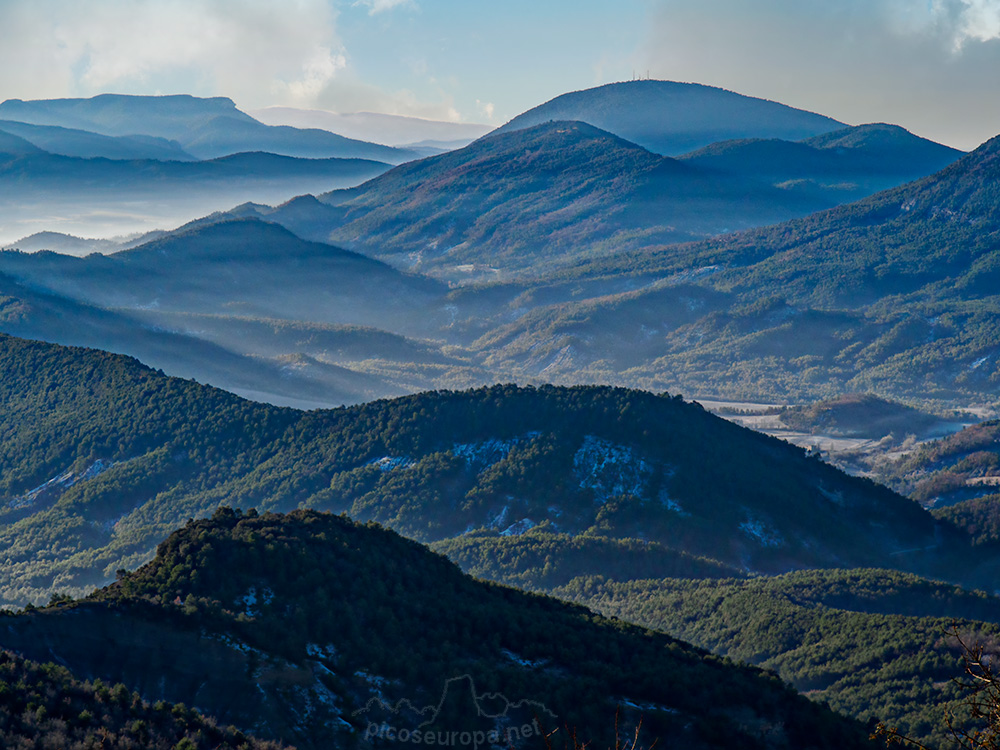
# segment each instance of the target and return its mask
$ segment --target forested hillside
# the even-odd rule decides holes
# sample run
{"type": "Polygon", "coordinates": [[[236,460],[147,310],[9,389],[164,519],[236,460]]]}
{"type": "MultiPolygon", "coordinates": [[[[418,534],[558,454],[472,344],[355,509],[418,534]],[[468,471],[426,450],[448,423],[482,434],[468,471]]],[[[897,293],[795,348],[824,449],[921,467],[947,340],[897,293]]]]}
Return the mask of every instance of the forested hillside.
{"type": "Polygon", "coordinates": [[[286,516],[220,509],[211,520],[192,521],[161,544],[153,561],[84,601],[5,618],[0,645],[54,655],[75,671],[125,680],[142,693],[197,700],[221,717],[263,737],[282,737],[302,748],[379,744],[368,729],[388,719],[397,730],[448,731],[504,730],[507,721],[539,727],[510,742],[519,747],[544,747],[542,732],[575,732],[579,740],[612,747],[616,725],[628,732],[641,718],[643,744],[665,737],[691,748],[868,747],[864,727],[800,696],[769,674],[725,662],[670,638],[592,615],[585,609],[472,580],[443,558],[376,525],[360,525],[341,517],[301,510],[286,516]],[[159,647],[150,655],[131,647],[153,638],[159,647]]]}
{"type": "Polygon", "coordinates": [[[164,376],[126,358],[3,337],[0,341],[2,423],[0,539],[6,549],[1,594],[9,603],[46,600],[53,590],[84,591],[149,558],[156,544],[185,519],[210,513],[220,504],[284,511],[303,506],[376,520],[420,541],[436,542],[480,529],[513,535],[539,524],[572,536],[588,533],[614,540],[640,539],[663,547],[656,565],[705,567],[684,555],[701,556],[740,570],[780,572],[803,567],[893,565],[920,570],[945,566],[967,577],[989,561],[967,561],[965,537],[940,526],[916,504],[866,480],[849,477],[791,445],[733,425],[680,398],[604,387],[540,388],[494,387],[465,392],[436,392],[337,410],[305,413],[246,402],[224,392],[164,376]]]}
{"type": "Polygon", "coordinates": [[[580,578],[554,592],[559,596],[590,605],[602,613],[661,630],[744,663],[760,665],[772,670],[813,699],[860,719],[892,717],[891,724],[900,727],[904,734],[934,747],[949,747],[952,738],[947,717],[953,715],[956,728],[975,725],[964,702],[967,694],[952,681],[962,674],[961,647],[949,634],[955,627],[967,643],[984,643],[992,654],[1000,611],[1000,600],[980,592],[964,590],[892,571],[860,570],[803,572],[744,581],[668,580],[617,583],[600,577],[580,578]]]}

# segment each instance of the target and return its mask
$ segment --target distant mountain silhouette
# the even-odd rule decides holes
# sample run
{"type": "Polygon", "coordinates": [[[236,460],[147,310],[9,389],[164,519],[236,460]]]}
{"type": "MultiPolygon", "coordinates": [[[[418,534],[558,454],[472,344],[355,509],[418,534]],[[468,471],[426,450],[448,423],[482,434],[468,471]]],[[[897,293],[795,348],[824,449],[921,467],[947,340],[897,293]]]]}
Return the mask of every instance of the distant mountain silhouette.
{"type": "Polygon", "coordinates": [[[939,171],[962,156],[963,152],[916,136],[895,125],[876,124],[851,127],[798,142],[775,139],[753,139],[719,142],[678,158],[686,163],[745,177],[760,179],[789,189],[829,196],[830,203],[842,203],[860,199],[872,194],[939,171]]]}
{"type": "Polygon", "coordinates": [[[80,129],[111,136],[147,135],[174,140],[187,152],[202,160],[247,151],[264,151],[290,156],[313,158],[362,158],[397,163],[413,158],[414,154],[400,149],[345,138],[326,131],[267,126],[237,109],[231,99],[219,97],[205,99],[187,95],[165,96],[131,96],[106,94],[87,99],[8,100],[0,104],[0,118],[26,123],[80,129]]]}
{"type": "Polygon", "coordinates": [[[483,124],[440,121],[421,118],[368,112],[345,113],[341,114],[319,110],[310,110],[285,107],[270,107],[248,112],[260,122],[274,126],[283,125],[301,128],[318,128],[351,138],[394,146],[408,147],[429,142],[455,144],[452,148],[461,147],[491,131],[494,127],[483,124]]]}
{"type": "Polygon", "coordinates": [[[830,118],[771,101],[744,96],[724,89],[697,84],[655,80],[641,80],[607,85],[561,95],[516,117],[496,131],[507,132],[551,121],[572,120],[586,122],[663,155],[679,155],[719,141],[752,138],[776,138],[795,141],[842,128],[844,124],[830,118]]]}
{"type": "Polygon", "coordinates": [[[148,159],[166,161],[193,161],[194,157],[182,149],[176,142],[153,136],[107,136],[83,130],[54,126],[28,124],[10,120],[0,120],[0,131],[21,137],[43,150],[57,155],[86,158],[101,158],[127,160],[148,159]]]}

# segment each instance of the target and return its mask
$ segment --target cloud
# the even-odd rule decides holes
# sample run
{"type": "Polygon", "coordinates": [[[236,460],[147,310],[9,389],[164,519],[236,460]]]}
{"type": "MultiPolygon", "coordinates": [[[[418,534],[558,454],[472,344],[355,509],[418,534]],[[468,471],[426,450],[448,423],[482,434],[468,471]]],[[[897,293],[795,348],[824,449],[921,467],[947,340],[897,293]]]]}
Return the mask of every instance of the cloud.
{"type": "Polygon", "coordinates": [[[394,9],[398,7],[405,6],[415,7],[415,0],[356,0],[355,5],[369,8],[369,14],[373,15],[394,9]]]}
{"type": "Polygon", "coordinates": [[[660,0],[638,65],[658,77],[710,84],[820,112],[850,123],[881,121],[895,122],[925,136],[970,149],[1000,131],[1000,99],[992,95],[1000,65],[1000,0],[753,0],[660,0]]]}
{"type": "Polygon", "coordinates": [[[308,106],[348,62],[335,30],[336,14],[328,0],[293,0],[279,4],[262,0],[91,0],[86,3],[51,0],[4,0],[0,7],[0,87],[7,95],[28,98],[74,95],[85,96],[107,91],[128,93],[179,92],[227,95],[246,105],[276,103],[308,106]]]}
{"type": "Polygon", "coordinates": [[[494,117],[495,109],[494,103],[490,102],[483,102],[477,99],[476,104],[478,110],[481,115],[485,117],[488,122],[492,122],[494,117]]]}

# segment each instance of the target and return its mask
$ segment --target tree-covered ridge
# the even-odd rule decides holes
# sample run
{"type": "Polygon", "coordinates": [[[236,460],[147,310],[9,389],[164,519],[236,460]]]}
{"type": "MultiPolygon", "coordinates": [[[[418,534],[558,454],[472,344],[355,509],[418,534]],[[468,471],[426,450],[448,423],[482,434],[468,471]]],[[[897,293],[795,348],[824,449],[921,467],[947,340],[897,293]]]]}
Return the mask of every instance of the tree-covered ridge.
{"type": "Polygon", "coordinates": [[[361,520],[375,520],[426,543],[481,529],[518,533],[547,522],[555,532],[643,540],[738,567],[767,572],[839,564],[929,566],[962,556],[962,538],[936,535],[934,519],[915,504],[867,480],[851,478],[786,443],[733,425],[677,397],[602,387],[493,387],[464,392],[433,392],[344,409],[304,413],[248,403],[214,389],[164,377],[126,358],[5,338],[0,340],[0,361],[11,375],[3,380],[1,419],[4,506],[0,536],[7,556],[0,587],[7,602],[45,601],[54,589],[82,593],[110,579],[117,568],[141,564],[170,530],[187,518],[208,515],[221,504],[279,512],[304,507],[348,513],[361,520]]]}
{"type": "Polygon", "coordinates": [[[900,443],[907,435],[922,436],[932,428],[941,425],[944,420],[934,415],[904,404],[886,400],[872,394],[845,394],[838,397],[822,401],[806,406],[794,407],[783,410],[779,416],[780,422],[792,429],[817,434],[855,436],[894,436],[900,443]]]}
{"type": "MultiPolygon", "coordinates": [[[[380,257],[389,257],[454,280],[468,278],[471,270],[537,278],[543,271],[567,266],[585,258],[610,256],[623,250],[689,240],[802,215],[832,205],[827,197],[782,190],[752,177],[732,175],[658,156],[631,142],[582,122],[557,120],[517,131],[491,134],[458,151],[406,164],[360,186],[319,196],[336,210],[311,207],[315,220],[310,226],[291,216],[299,231],[380,257]]],[[[283,212],[270,213],[269,219],[282,222],[283,212]]]]}
{"type": "Polygon", "coordinates": [[[0,745],[7,750],[33,750],[37,748],[56,748],[66,750],[279,750],[279,744],[255,739],[232,727],[223,728],[182,704],[173,705],[160,701],[152,705],[123,684],[106,685],[100,681],[82,682],[74,678],[67,668],[53,663],[39,664],[0,650],[0,745]]]}
{"type": "Polygon", "coordinates": [[[770,668],[808,696],[865,721],[876,719],[900,727],[904,734],[935,747],[947,747],[951,737],[947,725],[949,711],[962,723],[970,720],[961,701],[965,695],[950,681],[961,674],[960,648],[945,633],[954,621],[967,639],[992,644],[998,633],[996,622],[1000,614],[1000,601],[981,592],[971,592],[894,571],[849,570],[799,572],[776,577],[737,581],[676,580],[613,582],[598,578],[581,578],[555,591],[558,596],[585,603],[600,612],[666,632],[736,660],[770,668]]]}
{"type": "MultiPolygon", "coordinates": [[[[66,616],[104,605],[139,623],[153,619],[170,623],[172,628],[221,634],[251,648],[297,663],[322,663],[325,684],[338,696],[341,717],[362,734],[366,717],[352,713],[369,701],[357,675],[371,675],[388,703],[408,698],[414,706],[435,705],[444,682],[458,675],[469,674],[480,691],[539,702],[557,717],[557,728],[576,727],[580,736],[609,744],[618,706],[629,723],[639,718],[628,705],[642,706],[644,738],[669,737],[689,747],[866,747],[864,729],[806,700],[768,674],[722,661],[667,637],[594,616],[580,607],[476,581],[422,546],[372,524],[362,525],[338,516],[304,510],[282,515],[220,509],[211,519],[191,522],[162,542],[153,561],[91,597],[91,602],[67,607],[66,616]],[[763,722],[773,729],[760,733],[763,722]]],[[[468,718],[459,713],[436,717],[447,726],[464,726],[468,718]]]]}
{"type": "Polygon", "coordinates": [[[726,578],[740,576],[740,571],[712,560],[698,557],[660,544],[637,539],[616,539],[588,534],[579,536],[554,533],[543,526],[519,535],[504,536],[495,530],[472,533],[433,544],[431,548],[453,560],[470,575],[530,590],[545,591],[567,584],[577,577],[599,575],[614,580],[661,578],[726,578]]]}

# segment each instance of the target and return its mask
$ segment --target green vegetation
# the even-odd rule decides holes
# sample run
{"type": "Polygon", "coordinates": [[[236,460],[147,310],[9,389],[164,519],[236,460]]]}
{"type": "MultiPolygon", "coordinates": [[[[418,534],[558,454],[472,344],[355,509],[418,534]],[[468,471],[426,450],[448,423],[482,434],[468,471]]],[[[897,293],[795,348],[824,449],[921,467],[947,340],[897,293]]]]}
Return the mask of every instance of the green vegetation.
{"type": "Polygon", "coordinates": [[[600,575],[613,580],[626,580],[652,578],[689,578],[706,579],[739,576],[739,571],[709,559],[701,558],[655,543],[634,539],[617,539],[590,535],[574,536],[550,533],[543,525],[518,536],[501,536],[495,531],[481,531],[433,544],[431,548],[456,562],[463,570],[471,575],[530,590],[547,591],[566,584],[577,577],[600,575]]]}
{"type": "Polygon", "coordinates": [[[791,429],[818,434],[873,437],[893,436],[899,443],[909,435],[922,436],[934,427],[942,425],[943,419],[900,403],[885,400],[871,394],[848,394],[836,398],[815,403],[805,407],[795,407],[781,411],[779,418],[782,423],[791,429]]]}
{"type": "Polygon", "coordinates": [[[0,651],[0,745],[7,750],[33,750],[37,748],[58,748],[62,750],[131,750],[281,750],[278,744],[254,739],[233,728],[222,728],[182,704],[171,705],[161,701],[152,706],[123,684],[106,685],[99,680],[90,683],[77,681],[66,668],[52,663],[40,664],[25,660],[7,652],[0,651]]]}
{"type": "Polygon", "coordinates": [[[961,675],[960,647],[945,635],[952,622],[958,621],[966,640],[993,644],[1000,632],[995,624],[1000,618],[1000,600],[977,591],[971,592],[889,570],[804,571],[771,578],[721,581],[664,580],[615,583],[596,577],[578,579],[554,593],[588,605],[600,612],[657,629],[742,662],[768,667],[813,699],[861,720],[877,719],[900,727],[903,734],[935,747],[948,747],[947,713],[953,712],[960,721],[970,721],[962,705],[963,693],[950,681],[961,675]]]}
{"type": "Polygon", "coordinates": [[[974,425],[941,439],[920,445],[917,449],[895,460],[883,460],[875,463],[874,470],[879,480],[928,507],[936,508],[935,514],[957,523],[968,530],[978,542],[1000,539],[993,530],[997,488],[1000,484],[1000,422],[989,421],[974,425]]]}
{"type": "MultiPolygon", "coordinates": [[[[328,687],[344,701],[343,719],[364,723],[348,709],[365,705],[371,693],[355,693],[358,673],[374,675],[386,701],[409,700],[416,706],[436,705],[445,681],[467,673],[480,691],[536,701],[555,714],[557,726],[575,727],[579,735],[609,745],[617,705],[624,707],[629,723],[639,718],[627,704],[643,705],[643,737],[672,737],[690,747],[760,748],[778,746],[829,748],[866,746],[864,729],[806,700],[768,674],[720,660],[667,637],[594,616],[581,608],[470,579],[442,557],[373,524],[362,525],[328,514],[300,510],[286,516],[218,510],[212,519],[190,522],[160,545],[155,560],[91,597],[91,604],[69,605],[65,616],[105,603],[126,619],[168,621],[172,628],[224,634],[237,642],[300,664],[312,656],[326,664],[328,687]],[[254,605],[247,605],[247,592],[257,592],[254,605]]],[[[464,728],[469,716],[438,714],[437,723],[464,728]]]]}
{"type": "Polygon", "coordinates": [[[150,557],[156,544],[187,518],[208,515],[221,504],[282,512],[305,506],[378,521],[422,542],[440,541],[479,529],[519,531],[547,522],[555,532],[655,542],[661,564],[683,552],[742,569],[777,572],[797,568],[845,564],[970,569],[961,537],[938,539],[931,516],[911,502],[866,480],[848,477],[791,445],[730,424],[677,397],[602,387],[542,388],[495,387],[466,392],[429,393],[345,409],[307,413],[250,403],[195,383],[167,378],[126,358],[5,338],[0,339],[0,400],[7,406],[0,416],[3,505],[0,532],[5,564],[0,574],[0,595],[9,604],[46,601],[54,590],[80,594],[110,579],[119,567],[133,567],[150,557]]]}

